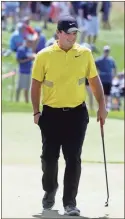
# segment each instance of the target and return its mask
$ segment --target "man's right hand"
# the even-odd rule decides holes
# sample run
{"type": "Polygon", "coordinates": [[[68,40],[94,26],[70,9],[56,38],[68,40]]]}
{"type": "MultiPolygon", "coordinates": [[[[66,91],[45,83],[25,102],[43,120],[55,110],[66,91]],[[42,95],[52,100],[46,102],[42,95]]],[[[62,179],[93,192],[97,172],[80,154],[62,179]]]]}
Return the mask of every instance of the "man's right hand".
{"type": "Polygon", "coordinates": [[[108,112],[107,112],[105,107],[100,107],[97,113],[97,122],[99,122],[101,120],[103,126],[105,123],[105,121],[108,114],[108,112]]]}
{"type": "Polygon", "coordinates": [[[41,113],[40,113],[34,116],[34,123],[38,125],[38,122],[41,115],[41,113]]]}
{"type": "Polygon", "coordinates": [[[30,58],[29,56],[29,60],[34,60],[36,56],[36,54],[34,52],[30,58]]]}

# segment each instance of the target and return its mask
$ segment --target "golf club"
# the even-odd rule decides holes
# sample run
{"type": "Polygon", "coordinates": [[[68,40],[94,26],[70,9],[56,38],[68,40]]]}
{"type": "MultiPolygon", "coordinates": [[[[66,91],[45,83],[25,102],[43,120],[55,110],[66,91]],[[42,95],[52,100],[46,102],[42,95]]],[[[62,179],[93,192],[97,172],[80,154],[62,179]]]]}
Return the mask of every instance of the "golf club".
{"type": "Polygon", "coordinates": [[[100,124],[101,134],[103,149],[104,161],[105,171],[106,181],[107,195],[107,201],[105,203],[105,207],[108,207],[109,203],[108,205],[109,195],[109,191],[108,182],[107,171],[106,160],[105,149],[104,136],[104,132],[102,120],[100,118],[100,124]]]}

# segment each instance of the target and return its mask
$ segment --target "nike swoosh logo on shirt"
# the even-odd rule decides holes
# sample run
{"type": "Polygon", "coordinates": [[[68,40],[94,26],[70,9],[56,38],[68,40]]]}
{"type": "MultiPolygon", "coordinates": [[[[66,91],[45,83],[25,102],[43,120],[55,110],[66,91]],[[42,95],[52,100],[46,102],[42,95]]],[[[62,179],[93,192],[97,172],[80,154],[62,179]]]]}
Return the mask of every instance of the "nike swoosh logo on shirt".
{"type": "Polygon", "coordinates": [[[78,55],[74,57],[76,57],[76,58],[82,55],[78,55]]]}

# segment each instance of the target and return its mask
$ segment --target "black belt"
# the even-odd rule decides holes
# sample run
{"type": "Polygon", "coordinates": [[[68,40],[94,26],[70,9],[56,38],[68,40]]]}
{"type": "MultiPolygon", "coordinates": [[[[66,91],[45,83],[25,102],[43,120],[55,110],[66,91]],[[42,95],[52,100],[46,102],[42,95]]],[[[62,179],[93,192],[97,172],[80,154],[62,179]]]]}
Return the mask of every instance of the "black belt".
{"type": "Polygon", "coordinates": [[[45,105],[43,105],[43,109],[47,109],[56,110],[60,111],[58,110],[63,111],[69,111],[74,109],[78,109],[86,106],[85,102],[83,102],[83,103],[75,107],[69,107],[59,108],[55,108],[45,105]]]}

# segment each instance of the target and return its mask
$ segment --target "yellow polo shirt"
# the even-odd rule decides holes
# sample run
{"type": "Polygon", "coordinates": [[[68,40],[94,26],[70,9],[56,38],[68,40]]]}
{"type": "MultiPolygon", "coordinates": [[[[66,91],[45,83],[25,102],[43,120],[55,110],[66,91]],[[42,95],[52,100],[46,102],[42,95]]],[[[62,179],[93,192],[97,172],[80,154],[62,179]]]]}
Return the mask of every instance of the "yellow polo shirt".
{"type": "Polygon", "coordinates": [[[39,52],[36,56],[35,60],[33,64],[32,73],[32,78],[42,82],[42,92],[41,96],[42,100],[42,104],[57,108],[66,107],[75,107],[81,104],[86,98],[85,78],[91,78],[97,76],[97,72],[94,60],[90,50],[86,48],[81,47],[79,44],[75,43],[71,49],[67,52],[63,51],[58,45],[56,41],[53,45],[46,48],[39,52]]]}

